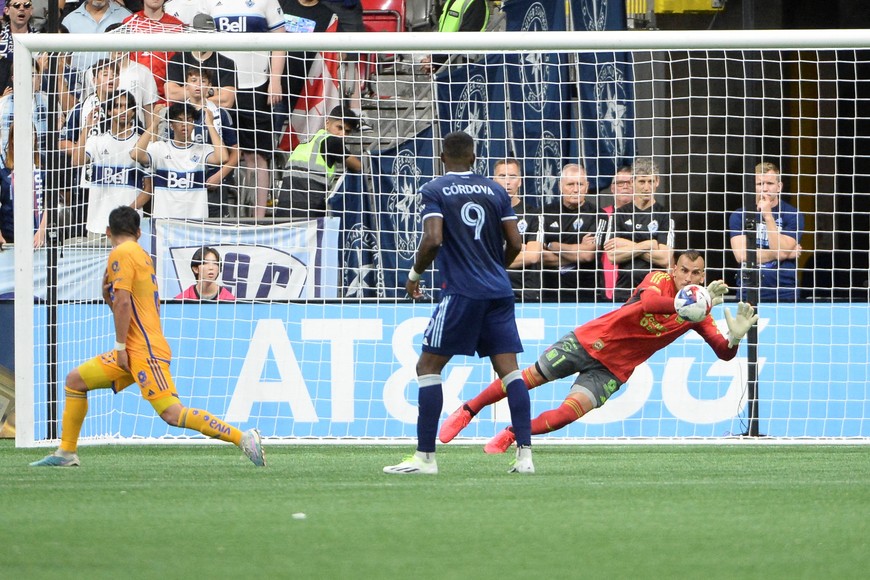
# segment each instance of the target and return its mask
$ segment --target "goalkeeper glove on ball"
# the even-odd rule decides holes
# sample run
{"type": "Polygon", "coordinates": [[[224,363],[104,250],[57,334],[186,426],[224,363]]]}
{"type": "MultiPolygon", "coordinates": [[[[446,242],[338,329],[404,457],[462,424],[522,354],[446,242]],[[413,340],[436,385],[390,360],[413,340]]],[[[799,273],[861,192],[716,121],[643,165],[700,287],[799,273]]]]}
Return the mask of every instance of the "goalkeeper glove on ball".
{"type": "Polygon", "coordinates": [[[721,280],[717,280],[710,283],[706,288],[712,299],[711,307],[724,303],[724,295],[728,293],[729,288],[725,282],[721,280]]]}
{"type": "Polygon", "coordinates": [[[732,318],[729,310],[725,308],[725,319],[729,330],[728,339],[728,344],[730,348],[736,346],[749,330],[758,320],[758,316],[750,304],[743,302],[739,302],[737,306],[737,313],[735,318],[732,318]]]}

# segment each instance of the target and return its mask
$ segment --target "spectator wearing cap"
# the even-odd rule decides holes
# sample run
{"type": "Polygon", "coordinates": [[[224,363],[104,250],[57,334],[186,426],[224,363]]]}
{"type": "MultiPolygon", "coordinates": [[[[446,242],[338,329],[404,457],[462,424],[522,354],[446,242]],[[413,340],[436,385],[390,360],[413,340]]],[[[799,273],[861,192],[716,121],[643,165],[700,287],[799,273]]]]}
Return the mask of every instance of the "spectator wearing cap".
{"type": "Polygon", "coordinates": [[[359,118],[348,106],[336,106],[326,118],[325,128],[318,131],[309,141],[300,144],[293,150],[288,159],[278,195],[275,217],[285,217],[309,219],[326,216],[326,202],[329,192],[338,180],[340,173],[337,169],[339,165],[354,172],[360,172],[362,167],[361,160],[347,151],[344,141],[345,134],[359,128],[359,118]]]}
{"type": "MultiPolygon", "coordinates": [[[[238,82],[235,62],[226,56],[210,50],[204,51],[178,52],[171,58],[167,68],[167,81],[165,87],[167,100],[171,102],[187,102],[191,96],[185,87],[188,74],[188,69],[193,68],[199,70],[201,74],[207,74],[211,80],[211,87],[207,98],[217,106],[226,109],[233,109],[235,105],[235,98],[238,82]]],[[[192,25],[195,30],[206,32],[215,32],[215,26],[212,17],[203,13],[197,13],[192,20],[192,25]]]]}
{"type": "MultiPolygon", "coordinates": [[[[85,0],[80,6],[63,18],[62,23],[70,33],[76,34],[99,33],[104,33],[110,25],[123,22],[132,13],[119,4],[110,0],[85,0]]],[[[80,74],[88,69],[98,61],[108,57],[108,52],[75,51],[72,55],[71,67],[80,74]]]]}

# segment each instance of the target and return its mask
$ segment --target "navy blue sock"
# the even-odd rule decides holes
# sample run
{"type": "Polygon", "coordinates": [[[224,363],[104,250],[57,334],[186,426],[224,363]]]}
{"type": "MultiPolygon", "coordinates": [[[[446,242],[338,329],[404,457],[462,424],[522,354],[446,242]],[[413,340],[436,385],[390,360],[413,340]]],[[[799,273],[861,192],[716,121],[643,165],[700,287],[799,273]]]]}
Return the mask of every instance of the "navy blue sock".
{"type": "Polygon", "coordinates": [[[504,377],[502,381],[506,386],[507,399],[510,410],[512,427],[516,438],[516,446],[531,446],[531,438],[530,396],[528,387],[523,380],[521,372],[517,370],[504,377]]]}
{"type": "Polygon", "coordinates": [[[443,395],[440,375],[423,375],[418,377],[419,390],[418,403],[417,436],[418,440],[417,451],[429,453],[435,452],[437,428],[443,405],[443,395]]]}

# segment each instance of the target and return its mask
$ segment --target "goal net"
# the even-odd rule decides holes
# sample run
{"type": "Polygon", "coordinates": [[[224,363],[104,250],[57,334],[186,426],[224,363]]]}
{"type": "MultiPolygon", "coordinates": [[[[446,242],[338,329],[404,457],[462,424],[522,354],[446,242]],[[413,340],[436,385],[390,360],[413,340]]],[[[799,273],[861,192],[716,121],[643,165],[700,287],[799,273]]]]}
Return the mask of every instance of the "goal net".
{"type": "MultiPolygon", "coordinates": [[[[517,210],[529,259],[513,268],[523,368],[566,332],[614,308],[655,263],[649,251],[618,257],[613,240],[653,240],[657,249],[704,251],[708,281],[721,278],[736,290],[712,314],[721,328],[741,284],[760,310],[756,354],[743,346],[734,361],[722,362],[692,331],[639,367],[607,404],[542,441],[721,440],[747,432],[750,384],[756,384],[760,432],[781,439],[866,441],[870,435],[868,415],[868,169],[864,152],[870,104],[864,81],[870,68],[867,31],[730,33],[530,32],[471,34],[227,34],[186,28],[144,35],[123,27],[103,35],[17,35],[14,98],[1,99],[0,156],[17,189],[14,252],[3,252],[3,293],[15,293],[17,445],[54,444],[59,437],[65,375],[79,364],[114,347],[114,325],[100,294],[109,248],[104,235],[108,209],[124,203],[141,209],[142,245],[155,263],[164,333],[172,349],[172,373],[182,400],[275,441],[391,441],[415,438],[417,384],[414,370],[423,332],[440,294],[438,263],[422,277],[429,301],[408,303],[403,287],[421,234],[419,187],[441,173],[440,138],[452,131],[466,131],[476,139],[475,172],[493,177],[523,199],[517,210]],[[771,260],[756,194],[757,164],[772,163],[781,192],[772,219],[798,242],[771,260]]],[[[133,386],[119,393],[92,391],[81,442],[196,441],[202,437],[165,425],[133,386]]],[[[444,372],[445,414],[482,390],[494,378],[487,360],[457,356],[444,372]]],[[[489,438],[509,421],[509,411],[501,403],[484,411],[462,434],[470,440],[489,438]]],[[[532,416],[561,404],[572,383],[567,378],[532,390],[532,416]]]]}

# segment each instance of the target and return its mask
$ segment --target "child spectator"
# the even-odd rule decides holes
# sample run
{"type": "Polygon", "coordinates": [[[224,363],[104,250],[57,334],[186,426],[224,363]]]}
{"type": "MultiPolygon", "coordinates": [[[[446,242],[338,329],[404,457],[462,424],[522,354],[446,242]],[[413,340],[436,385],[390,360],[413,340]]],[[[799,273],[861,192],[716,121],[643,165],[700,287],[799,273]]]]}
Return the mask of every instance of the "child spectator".
{"type": "Polygon", "coordinates": [[[215,127],[213,113],[207,108],[202,109],[211,143],[195,143],[193,136],[197,114],[193,106],[185,103],[175,103],[168,108],[168,118],[171,135],[170,140],[163,140],[158,137],[161,118],[166,106],[158,105],[151,126],[139,139],[130,156],[144,166],[150,167],[153,174],[153,193],[152,216],[159,218],[204,219],[208,217],[207,193],[205,179],[207,164],[223,165],[228,159],[226,148],[215,127]]]}
{"type": "Polygon", "coordinates": [[[219,253],[216,249],[209,247],[200,247],[194,254],[191,261],[190,267],[197,282],[175,297],[178,300],[228,301],[234,301],[235,297],[229,290],[219,285],[218,280],[221,270],[221,258],[219,253]]]}
{"type": "Polygon", "coordinates": [[[197,143],[212,143],[205,120],[204,107],[210,111],[214,120],[214,125],[226,148],[228,157],[225,163],[219,165],[209,164],[206,173],[205,184],[208,190],[208,218],[229,217],[229,198],[234,186],[234,171],[238,164],[239,156],[236,132],[232,124],[232,117],[227,110],[220,107],[208,99],[208,95],[213,92],[210,70],[190,67],[187,71],[187,78],[184,91],[188,96],[187,101],[198,111],[192,140],[197,143]]]}

